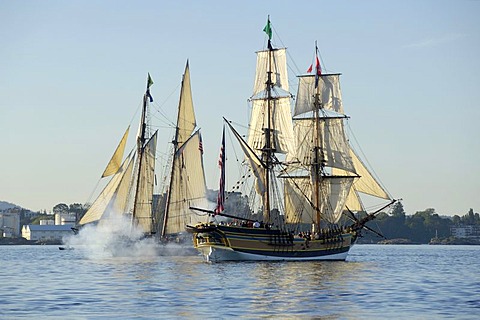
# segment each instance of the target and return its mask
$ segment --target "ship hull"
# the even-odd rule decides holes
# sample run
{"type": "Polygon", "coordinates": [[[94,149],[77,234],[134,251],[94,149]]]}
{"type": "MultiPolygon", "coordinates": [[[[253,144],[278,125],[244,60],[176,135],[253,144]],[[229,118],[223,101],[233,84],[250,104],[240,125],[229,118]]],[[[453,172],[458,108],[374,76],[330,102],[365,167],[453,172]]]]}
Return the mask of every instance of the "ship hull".
{"type": "Polygon", "coordinates": [[[192,228],[194,247],[202,254],[206,261],[210,262],[233,261],[313,261],[330,260],[343,261],[347,258],[348,252],[353,244],[354,233],[342,232],[320,236],[315,239],[300,238],[279,230],[271,230],[263,228],[245,228],[241,227],[204,225],[192,228]]]}

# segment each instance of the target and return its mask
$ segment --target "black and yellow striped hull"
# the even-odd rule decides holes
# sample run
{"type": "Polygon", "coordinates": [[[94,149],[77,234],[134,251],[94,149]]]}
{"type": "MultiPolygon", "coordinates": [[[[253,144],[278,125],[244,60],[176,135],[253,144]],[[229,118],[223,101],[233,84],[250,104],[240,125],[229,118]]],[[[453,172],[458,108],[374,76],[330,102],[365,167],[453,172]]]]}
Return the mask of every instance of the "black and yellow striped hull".
{"type": "Polygon", "coordinates": [[[258,261],[267,260],[265,261],[286,260],[298,261],[305,260],[345,260],[356,236],[354,232],[340,232],[335,235],[318,239],[307,240],[299,237],[294,237],[288,233],[278,230],[274,230],[263,228],[252,228],[222,225],[199,225],[189,228],[193,235],[194,247],[201,252],[207,261],[248,261],[246,260],[258,261]]]}

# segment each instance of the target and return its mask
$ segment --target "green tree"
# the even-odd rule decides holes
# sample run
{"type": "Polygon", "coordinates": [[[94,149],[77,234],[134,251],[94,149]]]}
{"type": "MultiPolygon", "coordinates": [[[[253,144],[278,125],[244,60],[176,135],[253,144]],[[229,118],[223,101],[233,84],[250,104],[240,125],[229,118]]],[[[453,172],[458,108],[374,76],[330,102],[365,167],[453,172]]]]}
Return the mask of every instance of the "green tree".
{"type": "Polygon", "coordinates": [[[87,205],[83,205],[78,203],[72,203],[74,204],[70,204],[69,207],[68,211],[75,214],[77,220],[81,217],[82,217],[85,212],[87,211],[88,207],[87,205]]]}
{"type": "Polygon", "coordinates": [[[453,224],[456,225],[457,225],[461,224],[461,220],[460,216],[456,215],[454,215],[452,219],[453,224]]]}
{"type": "Polygon", "coordinates": [[[51,215],[46,214],[42,214],[33,219],[30,224],[37,225],[41,224],[40,223],[40,220],[54,220],[53,216],[51,215]]]}
{"type": "Polygon", "coordinates": [[[53,213],[68,213],[69,207],[69,206],[64,203],[59,203],[53,207],[53,213]]]}

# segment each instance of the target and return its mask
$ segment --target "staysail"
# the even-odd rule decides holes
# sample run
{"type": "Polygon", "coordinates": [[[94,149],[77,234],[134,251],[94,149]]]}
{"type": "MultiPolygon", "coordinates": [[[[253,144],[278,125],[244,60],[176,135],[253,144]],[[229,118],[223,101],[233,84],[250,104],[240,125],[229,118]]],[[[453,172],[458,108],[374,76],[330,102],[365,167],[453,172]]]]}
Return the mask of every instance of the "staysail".
{"type": "MultiPolygon", "coordinates": [[[[345,204],[346,208],[352,211],[360,211],[365,209],[360,198],[359,193],[367,194],[374,197],[389,200],[393,199],[391,197],[367,168],[354,151],[354,150],[350,148],[349,152],[354,164],[356,174],[359,176],[355,179],[349,192],[348,198],[345,204]]],[[[339,169],[334,169],[333,174],[343,175],[349,174],[349,173],[339,169]]]]}
{"type": "Polygon", "coordinates": [[[128,189],[131,182],[134,161],[133,160],[133,156],[128,156],[120,168],[111,179],[87,211],[79,221],[79,225],[84,225],[88,223],[97,222],[102,218],[112,214],[124,214],[127,199],[128,189]]]}
{"type": "Polygon", "coordinates": [[[130,125],[125,132],[111,159],[108,164],[103,174],[102,173],[102,178],[107,177],[116,173],[117,172],[121,165],[128,136],[130,127],[130,125]]]}

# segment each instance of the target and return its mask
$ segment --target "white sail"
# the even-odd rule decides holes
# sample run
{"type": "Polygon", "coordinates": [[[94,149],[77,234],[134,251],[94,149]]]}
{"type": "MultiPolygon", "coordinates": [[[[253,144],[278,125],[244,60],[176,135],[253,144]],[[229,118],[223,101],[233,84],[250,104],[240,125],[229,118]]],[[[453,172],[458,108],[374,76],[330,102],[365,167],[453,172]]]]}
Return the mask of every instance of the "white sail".
{"type": "MultiPolygon", "coordinates": [[[[286,48],[282,48],[278,49],[274,49],[272,52],[273,57],[272,68],[272,81],[276,87],[282,88],[283,90],[288,91],[289,89],[287,68],[286,55],[286,48]]],[[[268,71],[271,70],[269,64],[269,50],[262,50],[257,53],[256,71],[255,78],[253,93],[254,96],[265,89],[265,85],[267,81],[268,75],[268,71]]]]}
{"type": "Polygon", "coordinates": [[[357,191],[356,191],[354,186],[353,185],[349,192],[347,199],[345,203],[345,208],[351,211],[363,211],[365,210],[362,202],[359,196],[357,191]]]}
{"type": "Polygon", "coordinates": [[[130,125],[125,132],[111,159],[107,165],[101,178],[106,177],[112,175],[116,173],[120,167],[122,162],[124,151],[127,140],[130,127],[130,125]]]}
{"type": "Polygon", "coordinates": [[[115,193],[110,206],[113,210],[112,211],[117,214],[123,214],[127,213],[128,199],[133,180],[134,156],[128,156],[127,159],[131,158],[127,167],[124,175],[121,180],[115,193]]]}
{"type": "Polygon", "coordinates": [[[359,192],[374,196],[380,198],[391,200],[391,198],[385,190],[380,184],[374,177],[352,149],[350,149],[350,153],[353,160],[354,166],[357,173],[361,178],[357,180],[354,184],[355,190],[359,192]]]}
{"type": "Polygon", "coordinates": [[[298,178],[296,179],[285,179],[284,183],[285,205],[285,223],[313,223],[315,214],[314,213],[313,204],[307,199],[311,199],[312,195],[311,182],[307,179],[298,178]]]}
{"type": "Polygon", "coordinates": [[[314,124],[314,119],[295,119],[294,124],[294,134],[295,132],[297,150],[296,154],[288,157],[291,161],[296,157],[303,165],[308,166],[314,162],[314,156],[313,149],[316,143],[317,143],[323,152],[323,160],[325,165],[329,167],[342,169],[351,172],[355,172],[354,166],[349,151],[349,146],[344,131],[343,120],[338,118],[324,118],[318,121],[319,125],[318,136],[314,124]]]}
{"type": "Polygon", "coordinates": [[[157,139],[157,132],[155,132],[153,136],[148,141],[143,149],[143,153],[141,160],[140,169],[138,179],[138,189],[136,192],[134,215],[135,221],[145,233],[150,233],[154,231],[152,216],[152,205],[154,181],[155,159],[157,139]]]}
{"type": "Polygon", "coordinates": [[[323,75],[318,78],[318,91],[315,87],[315,75],[299,76],[299,82],[295,108],[294,112],[294,116],[313,111],[315,110],[315,96],[317,92],[319,93],[318,99],[323,109],[330,110],[340,114],[344,114],[339,78],[340,74],[333,74],[329,75],[323,75]]]}
{"type": "MultiPolygon", "coordinates": [[[[271,127],[280,129],[273,130],[271,144],[276,153],[282,153],[286,154],[293,153],[295,149],[295,142],[293,136],[293,128],[291,119],[290,102],[290,97],[288,97],[272,100],[272,114],[270,122],[271,127]]],[[[257,154],[261,153],[261,149],[265,147],[265,128],[267,128],[268,116],[266,112],[267,108],[267,100],[252,100],[252,111],[248,136],[248,143],[253,149],[258,150],[257,154]]]]}
{"type": "Polygon", "coordinates": [[[330,223],[337,223],[341,217],[354,177],[344,176],[335,176],[333,177],[326,177],[322,178],[319,188],[319,194],[315,196],[314,186],[310,178],[304,178],[286,179],[285,184],[285,196],[286,218],[286,223],[314,223],[316,218],[316,213],[314,200],[317,196],[319,199],[318,209],[322,218],[330,223]]]}
{"type": "Polygon", "coordinates": [[[239,143],[248,163],[249,167],[254,175],[256,180],[255,186],[257,194],[264,194],[266,189],[265,176],[265,168],[263,162],[259,158],[255,152],[251,148],[243,139],[237,131],[227,122],[227,124],[234,134],[237,139],[239,143]]]}
{"type": "MultiPolygon", "coordinates": [[[[367,194],[382,199],[391,200],[391,197],[370,172],[353,150],[350,147],[350,154],[352,158],[356,174],[358,174],[357,179],[356,177],[349,191],[348,197],[345,203],[345,207],[352,211],[364,211],[365,209],[361,200],[359,193],[367,194]]],[[[352,175],[352,173],[339,169],[333,169],[331,173],[338,175],[352,175]]]]}
{"type": "Polygon", "coordinates": [[[198,216],[196,212],[188,208],[191,207],[207,207],[206,194],[206,185],[204,173],[202,154],[201,150],[198,149],[201,142],[200,132],[196,131],[177,151],[174,156],[171,184],[169,192],[170,194],[169,199],[168,212],[166,221],[165,234],[179,233],[185,230],[185,225],[189,225],[207,221],[205,216],[198,216]]]}
{"type": "Polygon", "coordinates": [[[179,146],[183,144],[192,134],[196,126],[196,120],[194,111],[193,100],[191,90],[190,78],[189,65],[187,61],[182,83],[178,112],[177,123],[177,128],[178,132],[177,135],[176,140],[179,146]]]}
{"type": "Polygon", "coordinates": [[[350,189],[354,179],[353,177],[338,176],[334,176],[322,180],[320,191],[320,210],[322,217],[331,223],[337,223],[340,219],[347,200],[350,189]]]}
{"type": "Polygon", "coordinates": [[[84,224],[95,222],[112,213],[116,214],[120,214],[124,213],[126,201],[126,197],[127,189],[131,181],[133,165],[133,157],[128,157],[114,176],[110,180],[103,190],[80,220],[78,225],[86,225],[84,224]]]}
{"type": "Polygon", "coordinates": [[[173,234],[185,231],[185,226],[199,222],[205,222],[208,216],[200,216],[189,207],[207,207],[206,192],[206,183],[204,174],[203,159],[203,148],[201,136],[199,130],[193,133],[196,123],[191,89],[189,65],[187,61],[182,83],[177,121],[176,135],[174,141],[174,152],[169,186],[164,216],[162,231],[162,236],[173,234]]]}
{"type": "Polygon", "coordinates": [[[278,128],[272,132],[272,136],[271,145],[275,152],[287,154],[295,151],[295,141],[293,135],[293,130],[290,100],[292,95],[289,92],[288,77],[286,61],[286,48],[269,51],[263,51],[257,52],[257,64],[252,102],[251,118],[249,124],[248,138],[247,143],[251,148],[256,150],[257,154],[261,154],[261,149],[265,147],[265,130],[270,124],[270,128],[278,128]],[[266,90],[267,76],[267,70],[270,70],[269,61],[269,56],[270,52],[272,56],[272,69],[271,78],[273,85],[270,95],[271,98],[270,103],[270,120],[268,117],[268,94],[266,90]]]}
{"type": "MultiPolygon", "coordinates": [[[[380,184],[363,163],[354,151],[350,147],[349,152],[353,162],[356,174],[360,177],[355,181],[353,185],[355,193],[356,192],[367,194],[375,197],[384,199],[391,200],[390,196],[387,192],[380,184]]],[[[331,173],[341,175],[347,175],[350,173],[343,170],[336,169],[331,173]]]]}

